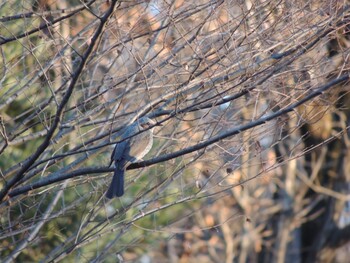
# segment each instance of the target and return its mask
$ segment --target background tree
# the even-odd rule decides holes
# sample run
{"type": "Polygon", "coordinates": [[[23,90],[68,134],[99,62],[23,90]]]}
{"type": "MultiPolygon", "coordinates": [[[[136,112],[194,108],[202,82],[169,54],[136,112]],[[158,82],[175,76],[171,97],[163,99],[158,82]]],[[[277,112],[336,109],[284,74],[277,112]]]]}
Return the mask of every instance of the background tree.
{"type": "Polygon", "coordinates": [[[79,1],[27,1],[12,0],[0,2],[0,132],[0,220],[0,256],[3,262],[36,262],[61,261],[114,262],[118,260],[162,262],[325,262],[347,262],[349,253],[350,169],[349,132],[350,10],[349,1],[259,1],[79,1]],[[113,146],[126,126],[145,114],[164,125],[155,129],[155,142],[145,161],[131,165],[127,173],[126,193],[121,199],[107,200],[104,195],[112,176],[113,167],[108,167],[113,146]]]}

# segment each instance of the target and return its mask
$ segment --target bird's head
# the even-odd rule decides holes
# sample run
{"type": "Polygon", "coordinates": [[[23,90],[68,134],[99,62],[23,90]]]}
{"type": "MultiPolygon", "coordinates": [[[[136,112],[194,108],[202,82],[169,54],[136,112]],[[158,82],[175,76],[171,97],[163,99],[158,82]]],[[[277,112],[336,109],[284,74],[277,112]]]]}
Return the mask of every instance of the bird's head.
{"type": "Polygon", "coordinates": [[[154,128],[156,126],[162,126],[161,124],[157,124],[157,122],[156,121],[151,119],[147,117],[144,117],[138,120],[138,124],[144,129],[149,129],[150,127],[154,128]]]}

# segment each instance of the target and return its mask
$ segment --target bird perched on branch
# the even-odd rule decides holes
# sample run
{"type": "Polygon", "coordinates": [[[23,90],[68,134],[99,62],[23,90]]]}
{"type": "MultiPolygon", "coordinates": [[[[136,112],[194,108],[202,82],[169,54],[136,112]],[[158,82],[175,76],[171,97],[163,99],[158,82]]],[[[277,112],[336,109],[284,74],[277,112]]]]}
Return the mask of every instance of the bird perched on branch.
{"type": "Polygon", "coordinates": [[[114,197],[121,197],[124,193],[124,176],[126,168],[132,163],[137,161],[141,159],[151,150],[153,143],[153,132],[154,126],[158,123],[147,117],[143,117],[128,127],[120,138],[120,142],[117,143],[111,156],[111,165],[114,160],[115,168],[113,178],[110,186],[106,193],[106,197],[110,199],[114,197]]]}

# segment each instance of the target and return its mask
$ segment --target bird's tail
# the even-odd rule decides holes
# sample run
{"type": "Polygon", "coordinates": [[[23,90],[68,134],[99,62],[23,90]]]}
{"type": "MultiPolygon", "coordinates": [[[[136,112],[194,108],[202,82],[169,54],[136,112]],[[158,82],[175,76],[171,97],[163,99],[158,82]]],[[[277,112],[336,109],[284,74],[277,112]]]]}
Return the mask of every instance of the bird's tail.
{"type": "Polygon", "coordinates": [[[121,197],[124,193],[124,176],[125,170],[117,165],[115,169],[113,178],[109,188],[106,193],[106,197],[110,199],[114,198],[115,197],[121,197]]]}

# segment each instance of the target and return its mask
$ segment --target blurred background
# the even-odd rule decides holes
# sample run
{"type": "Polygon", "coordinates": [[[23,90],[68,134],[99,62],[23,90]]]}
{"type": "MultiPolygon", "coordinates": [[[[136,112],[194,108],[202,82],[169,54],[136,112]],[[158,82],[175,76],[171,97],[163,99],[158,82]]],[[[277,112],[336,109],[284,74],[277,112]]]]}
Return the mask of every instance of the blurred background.
{"type": "Polygon", "coordinates": [[[350,82],[350,4],[348,0],[302,1],[271,0],[193,1],[136,1],[2,0],[0,7],[0,262],[257,262],[347,262],[350,255],[350,82]],[[155,128],[153,148],[141,164],[134,164],[127,170],[125,196],[108,201],[104,196],[113,174],[109,164],[114,145],[125,127],[146,114],[163,125],[155,128]]]}

